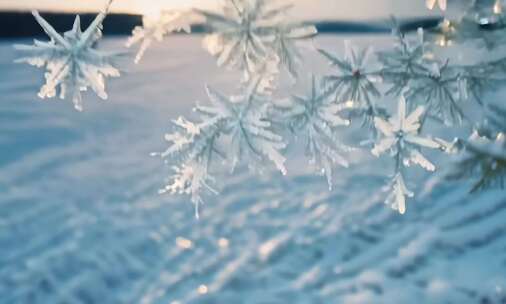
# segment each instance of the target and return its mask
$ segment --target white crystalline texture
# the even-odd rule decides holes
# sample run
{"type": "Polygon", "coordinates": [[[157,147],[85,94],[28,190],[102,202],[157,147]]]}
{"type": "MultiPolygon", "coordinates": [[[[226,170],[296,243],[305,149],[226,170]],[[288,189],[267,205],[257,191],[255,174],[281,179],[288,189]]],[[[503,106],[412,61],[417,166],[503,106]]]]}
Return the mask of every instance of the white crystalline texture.
{"type": "Polygon", "coordinates": [[[437,168],[418,150],[423,147],[435,149],[442,147],[438,141],[428,137],[422,137],[419,133],[421,116],[424,114],[424,109],[420,106],[408,116],[406,112],[406,100],[401,96],[398,106],[398,112],[396,116],[387,121],[378,117],[375,118],[375,125],[382,135],[372,150],[373,155],[378,156],[390,151],[392,156],[396,161],[396,173],[392,181],[391,192],[385,202],[390,205],[402,214],[405,212],[405,205],[406,197],[410,197],[414,195],[406,188],[402,174],[402,165],[407,167],[413,164],[418,165],[428,171],[433,171],[437,168]]]}
{"type": "Polygon", "coordinates": [[[385,202],[385,204],[389,205],[392,209],[397,210],[400,214],[404,214],[406,211],[406,197],[413,197],[414,193],[407,189],[404,180],[403,176],[400,174],[396,174],[391,183],[389,190],[390,192],[385,202]]]}
{"type": "Polygon", "coordinates": [[[297,70],[301,60],[296,41],[314,36],[317,32],[316,27],[297,23],[285,21],[285,13],[290,10],[293,6],[280,3],[280,1],[252,0],[226,0],[220,14],[204,11],[197,11],[206,18],[206,22],[213,32],[204,39],[204,45],[209,52],[217,58],[219,66],[235,68],[245,71],[245,80],[257,73],[267,60],[276,60],[285,67],[293,76],[297,76],[297,70]],[[273,53],[277,58],[273,59],[273,53]]]}
{"type": "Polygon", "coordinates": [[[233,169],[243,157],[250,156],[249,160],[270,160],[283,174],[287,174],[284,164],[286,160],[280,151],[286,147],[283,138],[272,130],[271,123],[268,118],[268,112],[270,108],[270,103],[254,92],[249,92],[244,96],[239,96],[237,99],[233,98],[228,98],[208,87],[207,90],[212,106],[200,106],[196,109],[205,116],[224,120],[224,130],[231,138],[231,144],[227,150],[230,151],[233,169]]]}
{"type": "Polygon", "coordinates": [[[381,79],[371,66],[370,58],[373,52],[371,47],[359,50],[350,44],[349,41],[345,41],[345,55],[342,59],[324,50],[319,50],[321,54],[329,60],[330,64],[339,71],[336,75],[327,76],[325,80],[328,84],[330,88],[335,94],[337,101],[342,102],[351,100],[355,103],[357,107],[362,109],[364,113],[376,114],[376,109],[375,100],[382,96],[376,85],[381,79]]]}
{"type": "Polygon", "coordinates": [[[157,19],[150,16],[145,16],[143,19],[143,26],[138,26],[134,28],[132,35],[128,40],[125,46],[130,47],[139,44],[139,49],[135,58],[135,63],[139,63],[147,50],[154,41],[161,42],[165,36],[175,32],[182,32],[191,33],[191,23],[192,25],[191,15],[189,12],[169,11],[162,11],[157,19]]]}
{"type": "Polygon", "coordinates": [[[404,164],[408,165],[412,163],[418,164],[430,171],[434,171],[434,167],[417,149],[421,147],[426,147],[435,149],[440,148],[440,144],[436,140],[427,137],[423,137],[419,134],[420,124],[420,119],[424,111],[423,107],[419,107],[409,115],[406,116],[406,102],[404,97],[400,97],[397,115],[387,121],[379,117],[375,117],[375,127],[382,133],[382,137],[371,151],[376,157],[390,150],[394,156],[398,156],[403,160],[404,164]]]}
{"type": "Polygon", "coordinates": [[[174,173],[171,184],[168,184],[164,189],[160,190],[160,193],[180,194],[189,195],[192,201],[195,205],[195,217],[199,219],[199,206],[203,201],[201,196],[202,190],[207,190],[217,195],[217,191],[210,186],[210,183],[214,182],[214,178],[208,174],[207,169],[203,164],[196,162],[189,162],[188,164],[183,164],[179,167],[173,167],[174,173]]]}
{"type": "Polygon", "coordinates": [[[63,99],[70,95],[76,109],[80,111],[83,109],[81,92],[90,88],[102,99],[108,98],[105,88],[105,77],[117,77],[121,75],[114,61],[119,54],[110,53],[97,50],[95,45],[102,35],[102,23],[108,11],[101,12],[85,31],[81,32],[80,17],[76,17],[73,28],[62,36],[45,20],[34,10],[33,15],[49,37],[51,41],[45,42],[35,40],[33,45],[15,45],[16,50],[26,55],[15,62],[26,63],[48,70],[45,75],[46,82],[42,87],[39,93],[39,98],[51,98],[56,96],[59,88],[59,96],[63,99]]]}
{"type": "Polygon", "coordinates": [[[325,174],[330,188],[332,181],[332,173],[333,169],[336,164],[344,167],[348,167],[348,162],[342,154],[351,149],[339,142],[335,132],[337,127],[350,125],[350,121],[341,117],[341,112],[352,107],[352,102],[340,103],[336,103],[332,98],[332,90],[324,90],[324,86],[313,77],[310,95],[306,97],[293,96],[291,108],[287,109],[283,109],[284,115],[287,119],[288,125],[295,135],[299,135],[306,140],[306,152],[311,160],[321,172],[325,174]]]}
{"type": "Polygon", "coordinates": [[[175,131],[164,136],[170,145],[166,151],[159,155],[170,163],[175,163],[173,181],[161,192],[184,194],[191,195],[193,202],[197,205],[202,202],[202,191],[207,190],[215,194],[217,192],[208,185],[214,180],[208,172],[217,160],[230,160],[232,171],[240,161],[245,160],[251,168],[258,168],[266,161],[272,162],[280,172],[286,175],[285,160],[282,151],[286,146],[283,137],[274,132],[272,125],[268,118],[268,113],[271,106],[269,100],[257,93],[257,85],[242,96],[232,97],[226,97],[208,87],[207,92],[212,105],[206,106],[198,105],[195,110],[201,117],[201,123],[194,123],[182,118],[174,120],[175,131]]]}

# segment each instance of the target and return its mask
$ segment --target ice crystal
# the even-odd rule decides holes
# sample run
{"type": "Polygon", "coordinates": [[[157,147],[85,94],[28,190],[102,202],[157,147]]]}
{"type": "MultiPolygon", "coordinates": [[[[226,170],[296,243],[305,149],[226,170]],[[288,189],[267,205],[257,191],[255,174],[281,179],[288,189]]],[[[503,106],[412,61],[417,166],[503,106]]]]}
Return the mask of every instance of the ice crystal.
{"type": "Polygon", "coordinates": [[[257,160],[261,161],[268,160],[274,163],[279,170],[286,175],[286,169],[284,165],[285,159],[280,151],[286,147],[282,137],[274,132],[268,114],[271,104],[265,101],[263,96],[256,94],[256,87],[253,92],[249,92],[242,96],[228,98],[208,87],[207,90],[212,106],[198,106],[197,111],[211,119],[222,119],[224,122],[224,132],[230,135],[231,139],[229,149],[232,162],[232,169],[234,169],[241,159],[249,156],[249,160],[257,160]]]}
{"type": "Polygon", "coordinates": [[[337,103],[332,99],[332,90],[325,90],[323,85],[318,82],[313,76],[310,95],[305,97],[295,96],[292,97],[292,103],[290,109],[284,109],[286,120],[291,131],[296,135],[305,138],[306,146],[306,152],[310,158],[310,160],[326,177],[330,188],[332,184],[332,173],[335,165],[339,165],[344,167],[348,167],[348,162],[342,154],[351,149],[345,145],[341,144],[335,132],[337,127],[346,126],[350,125],[350,121],[340,116],[341,111],[352,107],[353,103],[350,101],[342,103],[337,103]]]}
{"type": "Polygon", "coordinates": [[[162,11],[156,19],[151,16],[143,16],[143,25],[135,27],[130,38],[129,38],[125,46],[130,47],[139,44],[139,49],[135,58],[135,63],[139,63],[146,51],[151,45],[155,41],[161,42],[165,36],[175,32],[179,32],[183,31],[187,33],[191,33],[191,15],[189,12],[171,11],[162,11]]]}
{"type": "Polygon", "coordinates": [[[420,120],[424,112],[424,107],[419,107],[410,114],[406,115],[406,102],[404,97],[401,97],[398,104],[398,114],[387,121],[379,117],[375,117],[375,126],[382,134],[382,138],[380,138],[372,150],[373,155],[378,156],[390,151],[390,156],[394,158],[396,162],[396,169],[392,189],[394,193],[390,195],[387,201],[390,205],[398,207],[401,214],[405,211],[404,205],[405,196],[410,193],[406,188],[402,174],[402,167],[408,167],[412,164],[418,165],[428,171],[435,171],[435,166],[420,152],[420,148],[425,147],[434,149],[441,148],[441,144],[437,141],[429,137],[420,136],[419,131],[421,124],[420,120]],[[392,198],[395,198],[395,202],[391,202],[392,198]]]}
{"type": "Polygon", "coordinates": [[[433,72],[424,76],[418,77],[417,81],[412,82],[410,87],[407,91],[407,95],[410,101],[414,104],[420,104],[425,106],[427,114],[439,119],[448,125],[456,124],[460,124],[464,117],[461,104],[467,97],[467,89],[466,85],[461,83],[462,79],[459,75],[455,73],[448,66],[448,62],[442,65],[434,64],[433,72]]]}
{"type": "Polygon", "coordinates": [[[204,164],[197,162],[187,162],[189,163],[184,163],[179,167],[175,166],[173,167],[174,173],[171,184],[168,184],[164,189],[160,190],[160,194],[168,193],[173,194],[178,194],[189,195],[192,201],[195,205],[195,217],[199,219],[199,205],[203,203],[203,200],[201,194],[205,189],[215,194],[219,193],[208,184],[215,182],[214,179],[208,172],[208,168],[204,164]]]}
{"type": "Polygon", "coordinates": [[[78,112],[83,110],[81,92],[86,90],[90,87],[101,99],[107,99],[104,77],[117,77],[121,75],[114,61],[119,54],[96,50],[95,45],[102,35],[102,23],[107,14],[107,9],[98,15],[86,30],[82,33],[79,15],[76,18],[72,30],[60,35],[46,20],[41,17],[37,11],[33,11],[33,15],[49,37],[51,41],[45,42],[35,40],[33,45],[16,45],[14,48],[27,55],[15,61],[25,63],[38,67],[42,67],[47,70],[45,77],[46,82],[38,94],[40,98],[51,98],[56,96],[59,86],[59,96],[63,99],[70,94],[75,108],[78,112]]]}
{"type": "Polygon", "coordinates": [[[207,91],[211,104],[207,106],[198,105],[195,110],[202,120],[198,123],[194,123],[181,117],[174,121],[175,131],[167,134],[164,138],[171,144],[165,152],[157,154],[166,159],[168,163],[175,163],[174,172],[171,183],[161,192],[185,194],[191,195],[197,209],[202,200],[202,190],[208,190],[217,193],[209,184],[215,180],[210,174],[211,166],[215,163],[216,159],[227,160],[231,163],[232,171],[240,161],[245,159],[250,167],[255,169],[266,160],[271,161],[282,173],[286,175],[285,159],[281,152],[286,146],[282,137],[274,131],[268,115],[271,104],[264,95],[258,94],[257,85],[250,88],[242,96],[227,97],[208,87],[207,91]]]}
{"type": "Polygon", "coordinates": [[[211,54],[217,57],[218,65],[239,69],[244,72],[246,80],[257,72],[259,67],[267,60],[272,59],[272,53],[277,56],[280,64],[285,65],[290,72],[295,75],[301,58],[296,46],[295,41],[316,35],[316,27],[303,24],[287,22],[285,18],[285,12],[290,10],[293,6],[281,4],[277,1],[257,0],[226,0],[220,14],[196,10],[205,17],[212,33],[205,38],[204,45],[211,54]]]}
{"type": "Polygon", "coordinates": [[[372,48],[366,48],[359,51],[348,42],[350,41],[345,41],[345,55],[343,59],[331,54],[324,50],[318,50],[329,60],[331,65],[337,68],[339,74],[325,77],[325,81],[335,96],[337,102],[353,101],[357,108],[361,110],[359,115],[370,121],[375,116],[380,115],[375,102],[382,95],[376,86],[381,80],[376,71],[372,69],[370,59],[372,52],[372,48]]]}
{"type": "Polygon", "coordinates": [[[416,80],[420,77],[424,77],[431,72],[434,65],[433,54],[427,50],[427,46],[424,40],[424,31],[420,27],[416,40],[408,39],[401,31],[395,20],[393,33],[396,39],[393,49],[384,51],[378,53],[378,59],[383,66],[381,74],[385,82],[389,84],[390,88],[386,93],[390,95],[400,95],[406,87],[407,88],[411,81],[416,80]]]}

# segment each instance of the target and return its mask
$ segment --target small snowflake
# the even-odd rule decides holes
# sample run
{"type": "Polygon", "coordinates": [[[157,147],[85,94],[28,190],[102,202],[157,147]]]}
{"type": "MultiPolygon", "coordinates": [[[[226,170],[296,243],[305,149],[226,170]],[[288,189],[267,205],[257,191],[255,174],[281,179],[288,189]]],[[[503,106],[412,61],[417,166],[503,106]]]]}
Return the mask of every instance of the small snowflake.
{"type": "Polygon", "coordinates": [[[378,117],[375,118],[375,127],[382,133],[382,137],[372,150],[373,155],[378,156],[389,151],[391,156],[396,160],[396,173],[393,180],[391,188],[393,192],[386,201],[391,205],[396,206],[401,214],[405,212],[405,196],[412,196],[411,192],[407,190],[401,170],[403,166],[407,167],[414,163],[429,171],[435,171],[435,166],[418,150],[422,147],[425,147],[434,149],[441,148],[441,144],[438,141],[428,137],[424,137],[419,134],[419,130],[421,126],[420,119],[424,111],[423,107],[419,107],[409,115],[406,115],[406,102],[403,96],[399,100],[397,116],[392,118],[388,121],[378,117]],[[392,203],[392,198],[396,199],[392,203]]]}
{"type": "Polygon", "coordinates": [[[114,62],[116,54],[100,51],[95,48],[95,44],[102,36],[101,30],[103,21],[107,15],[107,11],[100,13],[85,31],[81,32],[80,17],[76,17],[73,28],[62,36],[45,20],[38,13],[34,10],[33,15],[46,33],[52,39],[48,42],[43,42],[36,40],[33,46],[21,45],[15,45],[16,49],[28,55],[16,61],[39,67],[43,67],[48,70],[45,75],[46,83],[39,92],[39,98],[51,98],[56,96],[58,86],[60,93],[60,98],[64,99],[70,93],[75,107],[78,111],[83,111],[81,91],[85,91],[90,87],[101,99],[107,99],[104,77],[119,77],[120,73],[114,62]]]}
{"type": "Polygon", "coordinates": [[[338,75],[334,75],[325,77],[325,82],[329,85],[329,89],[335,93],[336,101],[340,102],[353,101],[357,108],[361,109],[360,116],[364,115],[368,121],[370,118],[378,115],[376,107],[375,100],[381,97],[381,94],[376,86],[381,80],[376,71],[372,70],[370,58],[373,52],[371,48],[366,48],[359,51],[351,45],[349,41],[345,41],[345,57],[341,59],[323,50],[319,50],[330,62],[332,66],[336,67],[339,71],[338,75]]]}

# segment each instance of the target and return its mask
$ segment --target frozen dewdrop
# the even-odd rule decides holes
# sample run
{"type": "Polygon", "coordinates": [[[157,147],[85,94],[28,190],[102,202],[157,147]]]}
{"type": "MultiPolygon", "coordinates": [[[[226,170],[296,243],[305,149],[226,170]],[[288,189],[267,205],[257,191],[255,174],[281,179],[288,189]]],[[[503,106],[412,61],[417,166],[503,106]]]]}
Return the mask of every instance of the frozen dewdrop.
{"type": "Polygon", "coordinates": [[[176,244],[179,248],[187,250],[192,248],[193,247],[193,243],[192,241],[182,237],[177,237],[176,240],[176,244]]]}
{"type": "Polygon", "coordinates": [[[199,286],[197,290],[198,293],[202,295],[207,294],[209,291],[208,287],[205,285],[203,284],[199,286]]]}

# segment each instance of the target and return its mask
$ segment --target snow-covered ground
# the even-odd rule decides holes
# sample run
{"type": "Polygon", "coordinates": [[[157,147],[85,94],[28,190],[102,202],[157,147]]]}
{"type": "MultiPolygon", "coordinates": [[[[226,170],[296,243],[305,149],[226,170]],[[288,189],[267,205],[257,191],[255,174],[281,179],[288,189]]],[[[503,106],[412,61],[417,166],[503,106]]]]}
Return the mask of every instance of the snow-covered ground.
{"type": "MultiPolygon", "coordinates": [[[[361,154],[360,164],[338,172],[334,190],[329,193],[325,178],[306,174],[297,161],[288,166],[293,171],[286,178],[273,173],[262,176],[241,173],[219,181],[223,187],[221,195],[207,198],[198,221],[193,217],[193,207],[186,198],[159,196],[156,191],[162,187],[167,170],[159,159],[150,157],[150,152],[164,150],[163,134],[169,128],[169,119],[190,113],[195,100],[206,101],[204,83],[226,92],[232,92],[238,75],[220,70],[201,47],[200,36],[176,36],[149,51],[140,66],[127,65],[124,77],[110,82],[110,101],[101,102],[90,94],[86,96],[83,113],[75,112],[70,102],[37,100],[36,93],[42,81],[42,73],[36,69],[11,63],[15,56],[9,41],[0,43],[0,216],[0,303],[114,303],[212,303],[223,304],[344,303],[375,304],[506,303],[506,193],[499,191],[468,195],[468,185],[444,183],[432,187],[421,178],[418,187],[420,195],[409,202],[407,214],[402,216],[384,206],[381,190],[388,172],[388,163],[361,154]]],[[[314,43],[330,50],[343,50],[342,36],[319,37],[314,43]]],[[[315,73],[325,72],[325,61],[311,51],[306,69],[315,73]]],[[[371,44],[379,48],[385,47],[389,37],[351,37],[359,45],[371,44]]],[[[120,47],[124,39],[109,39],[105,44],[120,47]]],[[[432,158],[441,165],[448,160],[432,158]]],[[[300,93],[302,88],[289,89],[300,93]]]]}

